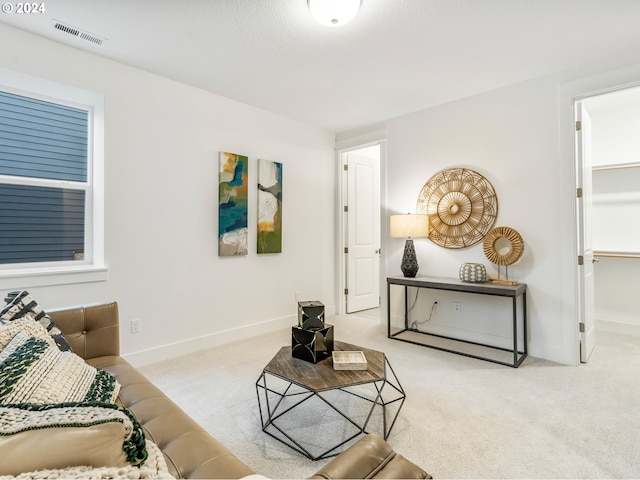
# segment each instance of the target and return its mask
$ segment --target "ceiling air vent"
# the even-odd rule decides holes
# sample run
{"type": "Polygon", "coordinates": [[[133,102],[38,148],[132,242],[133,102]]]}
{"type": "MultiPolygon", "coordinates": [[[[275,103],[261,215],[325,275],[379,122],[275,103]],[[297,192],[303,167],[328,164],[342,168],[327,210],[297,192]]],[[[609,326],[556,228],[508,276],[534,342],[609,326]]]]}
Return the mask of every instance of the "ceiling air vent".
{"type": "Polygon", "coordinates": [[[53,20],[53,27],[57,30],[81,39],[92,43],[97,45],[101,45],[106,39],[82,30],[72,26],[56,20],[53,20]]]}

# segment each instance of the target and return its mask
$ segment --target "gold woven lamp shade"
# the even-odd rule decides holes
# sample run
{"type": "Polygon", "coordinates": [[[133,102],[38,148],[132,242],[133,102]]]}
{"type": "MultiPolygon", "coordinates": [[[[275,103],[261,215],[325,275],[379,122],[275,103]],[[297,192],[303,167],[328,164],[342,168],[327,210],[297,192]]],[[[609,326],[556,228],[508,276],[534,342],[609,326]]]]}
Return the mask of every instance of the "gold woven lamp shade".
{"type": "Polygon", "coordinates": [[[419,267],[412,238],[429,237],[429,227],[428,216],[424,214],[405,214],[403,215],[392,215],[390,218],[390,235],[393,237],[402,237],[407,238],[405,245],[401,265],[401,269],[405,277],[416,277],[419,267]]]}

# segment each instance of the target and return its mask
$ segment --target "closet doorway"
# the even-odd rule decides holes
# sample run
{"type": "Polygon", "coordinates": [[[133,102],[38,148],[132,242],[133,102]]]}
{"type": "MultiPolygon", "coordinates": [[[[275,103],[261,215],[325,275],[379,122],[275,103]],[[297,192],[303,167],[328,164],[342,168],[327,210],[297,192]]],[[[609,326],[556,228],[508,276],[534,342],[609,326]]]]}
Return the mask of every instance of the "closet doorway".
{"type": "MultiPolygon", "coordinates": [[[[586,98],[580,101],[590,120],[591,180],[589,185],[584,185],[584,189],[590,198],[589,218],[586,223],[590,223],[594,258],[593,271],[593,303],[596,334],[599,330],[640,336],[640,311],[637,307],[637,283],[640,276],[640,176],[640,137],[637,132],[640,128],[640,87],[632,87],[586,98]]],[[[589,356],[581,358],[584,363],[589,356]]]]}

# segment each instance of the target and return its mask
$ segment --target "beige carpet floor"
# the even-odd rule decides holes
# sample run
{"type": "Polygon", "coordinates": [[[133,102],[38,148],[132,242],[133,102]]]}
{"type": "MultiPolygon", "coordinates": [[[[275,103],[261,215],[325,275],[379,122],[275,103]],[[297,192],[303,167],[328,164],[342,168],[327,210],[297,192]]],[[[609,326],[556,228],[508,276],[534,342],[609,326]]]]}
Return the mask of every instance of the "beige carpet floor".
{"type": "MultiPolygon", "coordinates": [[[[385,352],[407,395],[406,400],[388,441],[399,452],[438,478],[640,478],[640,337],[599,332],[598,345],[589,363],[578,367],[564,366],[530,357],[516,369],[385,338],[387,329],[371,312],[360,315],[336,316],[327,320],[335,326],[336,339],[385,352]]],[[[263,337],[233,343],[141,368],[144,373],[210,433],[258,473],[274,479],[307,478],[328,460],[311,461],[262,432],[255,385],[263,367],[281,346],[290,344],[290,328],[263,337]]],[[[319,442],[337,430],[320,426],[314,440],[319,442]]],[[[315,411],[306,411],[300,415],[316,426],[315,411]]]]}

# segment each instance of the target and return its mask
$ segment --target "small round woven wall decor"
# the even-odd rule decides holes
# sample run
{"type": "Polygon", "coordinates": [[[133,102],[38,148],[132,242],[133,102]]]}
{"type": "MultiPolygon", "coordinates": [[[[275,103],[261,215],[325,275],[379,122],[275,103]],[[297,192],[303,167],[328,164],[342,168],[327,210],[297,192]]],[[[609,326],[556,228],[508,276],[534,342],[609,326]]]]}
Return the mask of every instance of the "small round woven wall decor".
{"type": "Polygon", "coordinates": [[[502,266],[507,266],[513,264],[522,256],[524,249],[524,243],[522,237],[517,231],[509,227],[501,226],[494,228],[488,232],[483,241],[483,250],[488,260],[495,264],[502,266]]]}
{"type": "Polygon", "coordinates": [[[427,214],[430,226],[429,240],[445,248],[456,249],[468,247],[480,242],[495,223],[498,211],[498,202],[496,193],[492,185],[484,176],[473,170],[465,168],[453,168],[440,171],[430,178],[423,187],[418,197],[417,206],[417,213],[427,214]]]}

